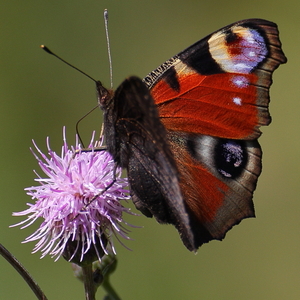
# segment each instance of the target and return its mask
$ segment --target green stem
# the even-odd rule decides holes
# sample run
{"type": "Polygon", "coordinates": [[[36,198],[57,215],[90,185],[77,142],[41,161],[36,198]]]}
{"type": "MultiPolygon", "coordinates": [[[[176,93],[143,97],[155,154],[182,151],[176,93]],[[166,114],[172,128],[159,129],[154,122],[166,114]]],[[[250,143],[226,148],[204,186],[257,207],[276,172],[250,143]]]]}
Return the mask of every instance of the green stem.
{"type": "Polygon", "coordinates": [[[96,300],[95,296],[96,290],[93,279],[93,275],[92,264],[85,264],[82,266],[83,278],[86,300],[96,300]]]}

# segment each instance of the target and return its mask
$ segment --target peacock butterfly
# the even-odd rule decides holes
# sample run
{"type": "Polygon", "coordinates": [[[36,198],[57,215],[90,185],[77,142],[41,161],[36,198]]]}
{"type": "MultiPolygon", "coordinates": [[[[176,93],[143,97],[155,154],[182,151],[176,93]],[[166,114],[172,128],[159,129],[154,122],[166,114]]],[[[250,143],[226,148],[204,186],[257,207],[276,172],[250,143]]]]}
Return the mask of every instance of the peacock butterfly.
{"type": "Polygon", "coordinates": [[[248,19],[231,24],[209,35],[173,57],[154,70],[142,80],[136,77],[129,77],[113,92],[103,87],[101,83],[97,82],[98,101],[104,113],[104,130],[108,150],[118,165],[127,169],[133,203],[142,213],[149,217],[154,216],[158,222],[173,224],[177,229],[185,246],[192,251],[213,239],[222,240],[228,230],[245,218],[255,216],[252,198],[261,169],[262,151],[257,140],[261,133],[258,127],[270,124],[271,118],[268,111],[269,97],[269,88],[272,82],[272,73],[282,63],[288,61],[282,52],[276,24],[262,19],[248,19]]]}

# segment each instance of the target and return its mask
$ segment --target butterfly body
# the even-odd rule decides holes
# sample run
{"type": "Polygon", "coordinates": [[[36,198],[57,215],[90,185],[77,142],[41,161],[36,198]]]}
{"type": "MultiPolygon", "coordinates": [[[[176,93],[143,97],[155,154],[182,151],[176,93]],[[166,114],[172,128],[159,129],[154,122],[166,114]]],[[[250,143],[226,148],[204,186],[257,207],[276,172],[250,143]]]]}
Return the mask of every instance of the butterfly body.
{"type": "Polygon", "coordinates": [[[99,102],[104,112],[104,126],[108,150],[113,156],[118,165],[127,169],[133,202],[146,216],[153,216],[161,223],[169,223],[175,225],[186,247],[190,250],[195,250],[204,243],[214,239],[222,239],[230,228],[245,218],[255,216],[252,198],[261,169],[261,149],[257,140],[261,133],[259,127],[270,123],[271,119],[268,111],[269,93],[273,71],[282,63],[286,62],[278,36],[277,26],[273,22],[257,19],[252,19],[234,23],[206,37],[170,59],[142,80],[136,77],[130,77],[123,82],[114,94],[110,94],[100,83],[97,87],[99,102]]]}
{"type": "Polygon", "coordinates": [[[98,98],[100,105],[104,112],[104,132],[106,139],[107,149],[112,155],[115,161],[118,165],[127,169],[132,199],[136,207],[145,215],[149,217],[155,216],[158,222],[163,223],[169,223],[176,226],[191,250],[195,248],[193,241],[193,237],[190,227],[185,205],[182,197],[179,185],[179,175],[175,161],[167,140],[167,132],[160,120],[157,109],[148,89],[142,81],[142,80],[136,77],[130,77],[123,82],[113,95],[104,89],[100,82],[97,84],[98,98]],[[168,206],[169,199],[172,199],[168,206]]]}

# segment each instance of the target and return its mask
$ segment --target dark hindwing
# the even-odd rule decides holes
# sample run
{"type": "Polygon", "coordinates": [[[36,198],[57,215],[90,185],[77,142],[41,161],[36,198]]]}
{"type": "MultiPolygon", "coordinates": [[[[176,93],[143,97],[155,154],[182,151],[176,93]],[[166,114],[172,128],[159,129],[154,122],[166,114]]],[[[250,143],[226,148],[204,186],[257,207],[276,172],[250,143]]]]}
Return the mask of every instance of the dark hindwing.
{"type": "Polygon", "coordinates": [[[109,135],[107,138],[107,144],[120,166],[127,168],[132,198],[136,207],[148,217],[153,215],[159,223],[167,223],[174,224],[178,230],[185,245],[191,250],[195,250],[194,241],[184,203],[181,194],[179,185],[178,172],[175,161],[169,147],[167,139],[166,131],[159,118],[156,107],[148,89],[142,81],[142,80],[136,77],[130,77],[124,81],[116,91],[113,100],[113,104],[109,111],[105,113],[107,121],[113,120],[114,124],[107,124],[110,128],[114,127],[114,141],[110,141],[109,135]],[[111,147],[115,147],[113,152],[111,147]],[[109,146],[110,142],[114,145],[109,146]]]}

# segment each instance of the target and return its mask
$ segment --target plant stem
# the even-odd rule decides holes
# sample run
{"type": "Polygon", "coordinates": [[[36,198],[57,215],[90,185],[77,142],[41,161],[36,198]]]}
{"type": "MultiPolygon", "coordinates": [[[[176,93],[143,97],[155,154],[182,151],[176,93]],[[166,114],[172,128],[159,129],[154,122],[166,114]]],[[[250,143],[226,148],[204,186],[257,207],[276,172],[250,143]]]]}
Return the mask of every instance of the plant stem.
{"type": "Polygon", "coordinates": [[[85,292],[85,294],[86,300],[93,300],[97,299],[95,297],[96,290],[95,285],[93,279],[93,275],[92,264],[84,264],[82,267],[83,277],[85,292]]]}
{"type": "Polygon", "coordinates": [[[0,245],[0,254],[14,267],[23,278],[39,300],[47,300],[46,296],[45,295],[38,285],[31,276],[21,263],[1,244],[0,245]]]}

